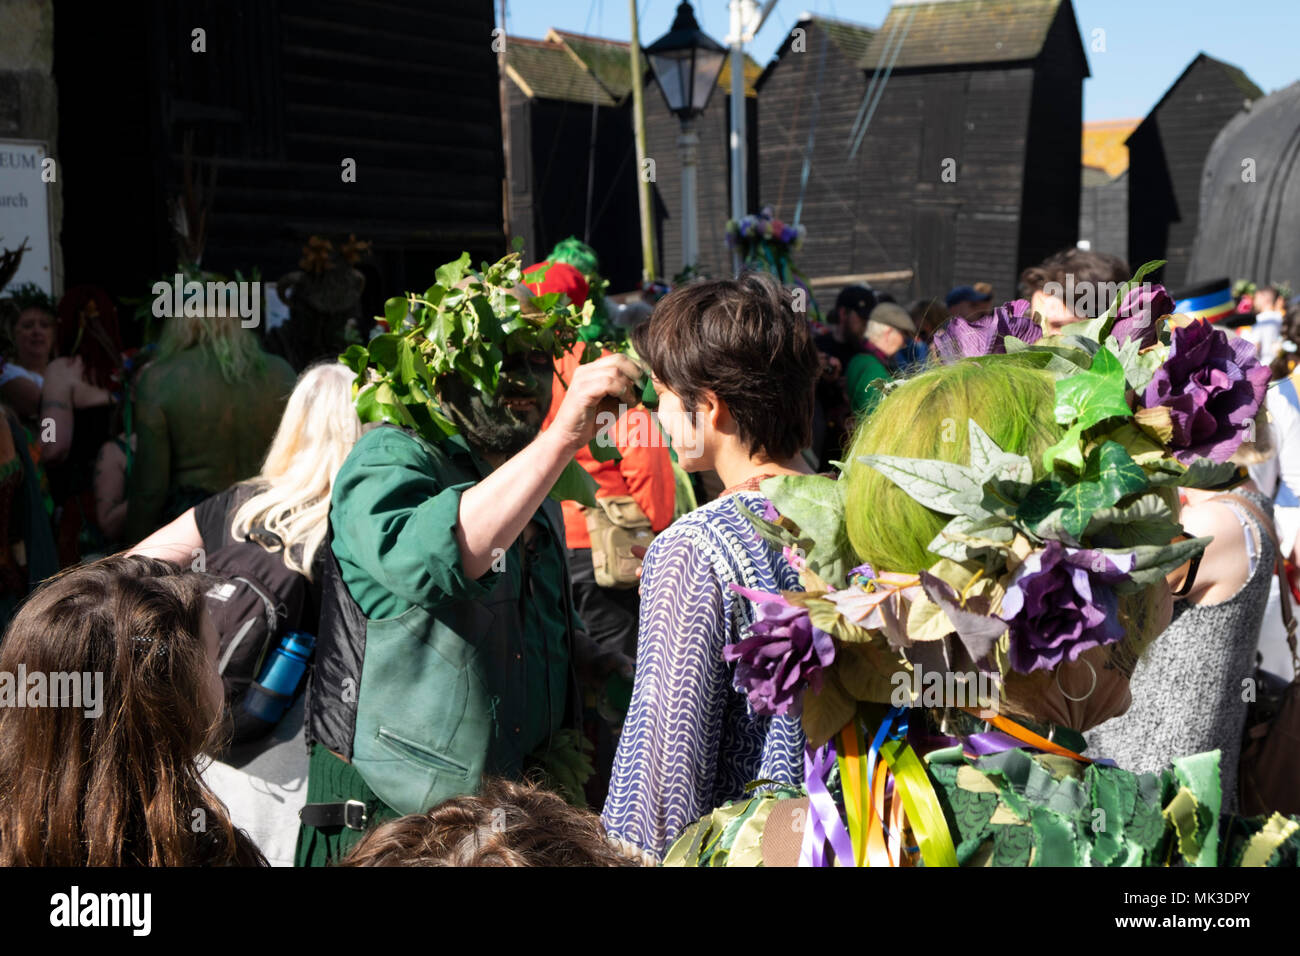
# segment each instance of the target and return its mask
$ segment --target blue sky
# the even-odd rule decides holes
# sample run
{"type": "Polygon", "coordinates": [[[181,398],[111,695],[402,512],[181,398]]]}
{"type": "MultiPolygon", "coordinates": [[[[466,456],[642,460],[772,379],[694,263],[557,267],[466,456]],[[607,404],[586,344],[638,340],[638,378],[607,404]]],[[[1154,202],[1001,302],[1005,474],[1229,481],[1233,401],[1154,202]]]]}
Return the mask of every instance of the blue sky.
{"type": "MultiPolygon", "coordinates": [[[[1300,0],[1074,0],[1076,18],[1088,52],[1092,77],[1084,83],[1086,121],[1144,116],[1199,51],[1240,67],[1267,93],[1300,80],[1300,0]],[[1091,51],[1094,30],[1104,30],[1105,52],[1091,51]]],[[[629,0],[507,0],[509,34],[541,38],[550,27],[625,40],[629,37],[629,0]]],[[[756,60],[765,64],[804,10],[878,27],[890,7],[890,0],[778,0],[775,10],[749,51],[756,60]]],[[[643,46],[667,31],[679,0],[638,0],[643,46]]],[[[693,5],[702,28],[721,42],[728,28],[728,0],[696,0],[693,5]]]]}

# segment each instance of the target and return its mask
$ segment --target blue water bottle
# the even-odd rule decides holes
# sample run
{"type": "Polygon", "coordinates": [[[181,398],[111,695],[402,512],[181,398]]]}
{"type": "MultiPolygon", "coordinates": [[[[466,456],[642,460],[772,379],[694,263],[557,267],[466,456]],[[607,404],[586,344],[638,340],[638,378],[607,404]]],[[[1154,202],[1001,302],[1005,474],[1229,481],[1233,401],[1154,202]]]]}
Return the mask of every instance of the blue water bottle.
{"type": "Polygon", "coordinates": [[[314,650],[315,639],[313,635],[299,631],[289,631],[283,638],[280,645],[270,655],[258,680],[250,685],[241,703],[243,713],[237,722],[241,727],[236,737],[254,736],[268,732],[277,724],[292,704],[314,650]]]}

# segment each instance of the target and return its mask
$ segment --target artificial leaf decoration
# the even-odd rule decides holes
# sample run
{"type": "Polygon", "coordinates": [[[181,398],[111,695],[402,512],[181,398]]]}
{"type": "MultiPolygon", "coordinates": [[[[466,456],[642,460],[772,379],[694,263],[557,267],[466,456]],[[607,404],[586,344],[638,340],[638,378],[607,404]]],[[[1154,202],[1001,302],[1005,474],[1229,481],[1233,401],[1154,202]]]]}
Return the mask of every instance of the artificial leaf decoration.
{"type": "Polygon", "coordinates": [[[803,476],[778,476],[765,479],[760,485],[761,490],[782,517],[787,518],[798,526],[802,539],[810,539],[806,557],[808,567],[822,579],[841,583],[857,562],[849,545],[844,517],[844,484],[837,480],[819,475],[803,476]]]}
{"type": "Polygon", "coordinates": [[[1169,505],[1156,494],[1143,495],[1127,507],[1115,507],[1100,509],[1093,514],[1084,534],[1095,547],[1109,548],[1143,545],[1165,546],[1184,531],[1174,518],[1169,505]]]}
{"type": "Polygon", "coordinates": [[[1036,484],[1025,498],[1019,513],[1019,519],[1032,529],[1045,519],[1059,510],[1060,525],[1076,539],[1088,525],[1094,512],[1115,505],[1120,499],[1144,490],[1149,486],[1147,475],[1133,460],[1118,442],[1108,441],[1091,451],[1086,460],[1083,471],[1078,481],[1069,484],[1054,476],[1036,484]]]}
{"type": "MultiPolygon", "coordinates": [[[[1213,538],[1202,537],[1183,540],[1160,546],[1142,546],[1126,548],[1114,553],[1132,555],[1134,563],[1124,583],[1115,587],[1120,592],[1133,592],[1158,583],[1170,573],[1202,553],[1213,538]]],[[[1103,554],[1112,552],[1101,550],[1103,554]]]]}
{"type": "Polygon", "coordinates": [[[966,511],[955,499],[966,492],[978,493],[981,483],[974,469],[945,461],[916,459],[877,455],[860,456],[859,461],[881,473],[916,501],[926,507],[943,514],[954,515],[962,514],[966,511]]]}
{"type": "Polygon", "coordinates": [[[803,694],[801,720],[809,746],[816,749],[824,745],[855,715],[858,702],[845,691],[834,669],[824,672],[820,693],[809,692],[803,694]]]}
{"type": "Polygon", "coordinates": [[[1132,414],[1126,398],[1126,384],[1123,367],[1117,357],[1107,349],[1097,353],[1089,370],[1058,380],[1056,384],[1056,420],[1063,425],[1075,425],[1086,429],[1110,417],[1128,417],[1132,414]]]}

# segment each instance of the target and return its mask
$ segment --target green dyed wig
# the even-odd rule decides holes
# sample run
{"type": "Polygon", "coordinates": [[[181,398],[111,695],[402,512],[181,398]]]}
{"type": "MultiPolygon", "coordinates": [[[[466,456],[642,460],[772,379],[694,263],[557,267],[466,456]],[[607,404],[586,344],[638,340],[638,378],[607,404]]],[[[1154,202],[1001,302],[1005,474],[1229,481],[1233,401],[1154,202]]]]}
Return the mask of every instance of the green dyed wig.
{"type": "Polygon", "coordinates": [[[1042,453],[1061,438],[1065,430],[1054,421],[1055,383],[1050,373],[1018,363],[1012,358],[1000,355],[995,359],[966,360],[924,371],[887,394],[874,413],[862,422],[852,442],[846,477],[846,523],[850,542],[857,556],[875,569],[918,574],[940,559],[925,548],[951,518],[923,507],[877,470],[857,462],[860,455],[875,454],[924,459],[937,459],[962,464],[969,462],[969,418],[973,418],[1004,451],[1026,456],[1034,463],[1036,480],[1042,477],[1042,453]]]}

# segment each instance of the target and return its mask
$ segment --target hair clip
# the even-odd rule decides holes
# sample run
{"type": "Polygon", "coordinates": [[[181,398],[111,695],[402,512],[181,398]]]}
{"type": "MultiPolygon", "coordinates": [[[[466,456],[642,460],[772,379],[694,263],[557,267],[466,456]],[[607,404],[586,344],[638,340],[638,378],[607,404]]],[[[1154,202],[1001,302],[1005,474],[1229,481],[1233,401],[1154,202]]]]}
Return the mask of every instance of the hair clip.
{"type": "Polygon", "coordinates": [[[153,637],[148,637],[139,635],[135,635],[131,638],[135,641],[143,643],[155,643],[157,639],[153,637]]]}

